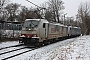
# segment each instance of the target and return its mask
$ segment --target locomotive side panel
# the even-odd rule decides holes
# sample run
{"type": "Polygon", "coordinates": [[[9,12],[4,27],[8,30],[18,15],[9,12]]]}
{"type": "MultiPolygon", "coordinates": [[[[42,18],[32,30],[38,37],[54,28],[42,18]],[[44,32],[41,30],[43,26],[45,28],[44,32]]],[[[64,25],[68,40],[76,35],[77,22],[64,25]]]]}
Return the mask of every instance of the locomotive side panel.
{"type": "Polygon", "coordinates": [[[68,28],[68,32],[69,36],[74,37],[75,36],[79,36],[81,34],[80,29],[79,27],[73,27],[69,26],[68,28]]]}
{"type": "Polygon", "coordinates": [[[68,36],[68,27],[66,27],[66,36],[68,36]]]}
{"type": "Polygon", "coordinates": [[[38,29],[38,35],[40,38],[39,37],[39,42],[43,42],[44,39],[45,41],[46,37],[46,27],[44,27],[44,22],[42,21],[40,21],[39,25],[37,31],[38,29]]]}
{"type": "Polygon", "coordinates": [[[48,32],[49,30],[48,35],[48,39],[58,38],[63,37],[67,37],[68,35],[68,27],[60,25],[49,24],[48,30],[49,28],[48,32]]]}
{"type": "Polygon", "coordinates": [[[69,36],[68,35],[68,27],[63,26],[62,28],[63,32],[63,37],[69,36]]]}
{"type": "Polygon", "coordinates": [[[72,36],[76,36],[77,34],[77,28],[72,27],[71,32],[72,30],[72,36]]]}
{"type": "Polygon", "coordinates": [[[63,37],[63,33],[62,26],[58,25],[56,28],[58,32],[59,35],[58,38],[63,37]]]}
{"type": "Polygon", "coordinates": [[[52,24],[49,24],[48,29],[48,39],[51,39],[59,37],[59,35],[58,31],[59,31],[56,25],[52,24]]]}
{"type": "Polygon", "coordinates": [[[63,37],[63,33],[62,26],[59,26],[59,37],[63,37]]]}
{"type": "Polygon", "coordinates": [[[82,29],[78,28],[78,35],[81,35],[81,30],[82,29]]]}

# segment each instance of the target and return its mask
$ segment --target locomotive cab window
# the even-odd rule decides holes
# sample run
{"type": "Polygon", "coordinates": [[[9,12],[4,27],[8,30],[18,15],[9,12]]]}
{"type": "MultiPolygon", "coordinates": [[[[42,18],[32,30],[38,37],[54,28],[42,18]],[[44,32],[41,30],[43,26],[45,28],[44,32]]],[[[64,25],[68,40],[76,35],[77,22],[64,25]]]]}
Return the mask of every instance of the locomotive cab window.
{"type": "Polygon", "coordinates": [[[40,21],[35,21],[31,20],[29,21],[25,21],[23,27],[28,28],[36,28],[38,26],[39,22],[40,21]]]}
{"type": "Polygon", "coordinates": [[[45,23],[43,23],[43,28],[45,28],[45,23]]]}

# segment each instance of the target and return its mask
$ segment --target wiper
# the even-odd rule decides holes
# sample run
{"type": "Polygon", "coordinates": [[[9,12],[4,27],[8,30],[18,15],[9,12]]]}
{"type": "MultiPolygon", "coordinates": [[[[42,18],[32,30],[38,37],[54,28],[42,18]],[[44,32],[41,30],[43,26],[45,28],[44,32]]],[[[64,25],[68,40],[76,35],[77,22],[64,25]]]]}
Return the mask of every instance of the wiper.
{"type": "Polygon", "coordinates": [[[33,24],[34,25],[32,22],[29,26],[31,27],[29,28],[31,28],[35,27],[31,25],[33,24]]]}
{"type": "Polygon", "coordinates": [[[28,28],[33,28],[31,24],[29,25],[30,27],[28,28]]]}
{"type": "Polygon", "coordinates": [[[33,26],[34,27],[38,26],[36,25],[32,22],[31,23],[33,26]]]}
{"type": "Polygon", "coordinates": [[[36,25],[31,22],[34,26],[36,25]]]}

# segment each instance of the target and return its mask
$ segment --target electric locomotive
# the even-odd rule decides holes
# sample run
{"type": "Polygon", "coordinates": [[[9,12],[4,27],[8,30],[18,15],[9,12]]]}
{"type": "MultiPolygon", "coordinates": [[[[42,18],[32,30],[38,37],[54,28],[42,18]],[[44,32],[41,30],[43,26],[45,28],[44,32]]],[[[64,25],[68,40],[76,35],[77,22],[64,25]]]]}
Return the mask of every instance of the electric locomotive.
{"type": "Polygon", "coordinates": [[[73,35],[74,36],[80,35],[81,33],[79,28],[77,27],[78,28],[73,27],[75,28],[71,27],[65,26],[59,23],[51,23],[44,19],[26,19],[23,25],[20,38],[19,39],[19,43],[21,43],[33,45],[46,44],[50,42],[57,41],[55,40],[60,40],[61,38],[65,38],[69,37],[73,35]],[[73,32],[75,33],[72,33],[73,32]]]}
{"type": "Polygon", "coordinates": [[[43,19],[26,19],[23,25],[20,38],[19,37],[19,41],[20,43],[31,44],[38,44],[40,42],[44,42],[42,41],[46,39],[46,33],[45,35],[46,31],[45,33],[46,28],[45,30],[44,25],[45,23],[49,23],[47,20],[43,19]]]}

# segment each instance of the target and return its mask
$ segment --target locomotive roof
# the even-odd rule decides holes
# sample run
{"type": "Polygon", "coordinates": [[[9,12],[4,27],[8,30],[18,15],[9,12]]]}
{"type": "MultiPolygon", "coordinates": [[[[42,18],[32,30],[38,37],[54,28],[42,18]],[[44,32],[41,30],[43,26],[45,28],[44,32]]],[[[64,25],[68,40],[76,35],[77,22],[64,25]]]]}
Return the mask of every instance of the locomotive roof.
{"type": "Polygon", "coordinates": [[[27,19],[24,21],[34,20],[38,21],[42,20],[46,20],[44,19],[27,19]]]}
{"type": "Polygon", "coordinates": [[[42,21],[44,23],[50,23],[45,19],[27,19],[24,21],[31,21],[29,20],[36,21],[42,21]]]}
{"type": "Polygon", "coordinates": [[[58,23],[54,24],[57,25],[62,26],[66,26],[65,25],[58,23]]]}
{"type": "Polygon", "coordinates": [[[75,28],[79,28],[81,27],[77,27],[69,26],[67,27],[75,28]]]}
{"type": "Polygon", "coordinates": [[[80,27],[73,27],[76,28],[80,29],[80,27]]]}
{"type": "Polygon", "coordinates": [[[59,23],[49,23],[51,24],[61,26],[68,27],[64,25],[59,23]]]}

